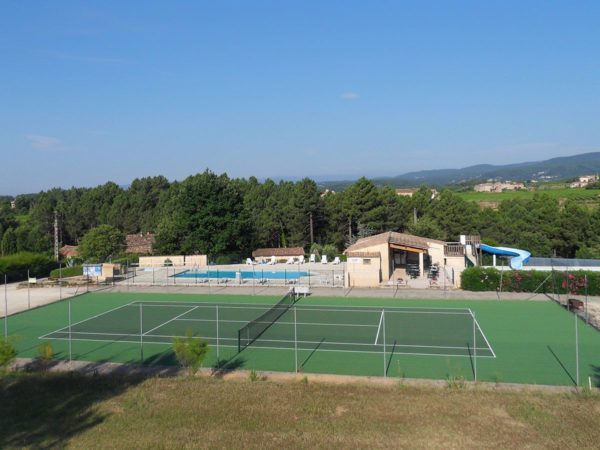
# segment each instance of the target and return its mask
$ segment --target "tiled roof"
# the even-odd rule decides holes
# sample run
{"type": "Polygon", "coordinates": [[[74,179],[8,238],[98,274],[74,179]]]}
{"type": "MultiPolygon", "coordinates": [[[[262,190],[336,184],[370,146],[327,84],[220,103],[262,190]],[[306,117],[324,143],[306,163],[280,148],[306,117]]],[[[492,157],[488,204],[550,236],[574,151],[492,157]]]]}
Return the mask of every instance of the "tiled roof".
{"type": "Polygon", "coordinates": [[[252,256],[255,257],[270,257],[272,256],[279,257],[290,256],[288,257],[297,256],[301,256],[305,255],[304,249],[301,247],[292,247],[290,248],[260,248],[253,251],[252,256]]]}
{"type": "Polygon", "coordinates": [[[64,245],[64,246],[60,248],[59,253],[61,256],[66,257],[75,257],[79,256],[78,247],[79,246],[68,245],[64,245]]]}
{"type": "Polygon", "coordinates": [[[408,234],[395,232],[387,232],[360,239],[354,244],[347,248],[344,253],[353,252],[363,249],[382,244],[393,244],[422,249],[426,250],[429,246],[429,243],[434,243],[445,244],[445,242],[433,239],[425,238],[408,234]]]}

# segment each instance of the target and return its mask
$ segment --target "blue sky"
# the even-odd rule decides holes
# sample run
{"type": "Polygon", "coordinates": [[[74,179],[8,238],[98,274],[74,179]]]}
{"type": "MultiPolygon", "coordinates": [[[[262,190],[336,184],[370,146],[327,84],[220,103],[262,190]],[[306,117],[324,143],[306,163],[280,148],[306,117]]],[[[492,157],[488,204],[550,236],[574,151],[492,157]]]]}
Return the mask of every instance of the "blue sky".
{"type": "Polygon", "coordinates": [[[0,9],[0,195],[33,192],[56,186],[91,186],[111,180],[124,185],[136,177],[161,174],[177,180],[207,168],[233,176],[343,178],[358,176],[395,175],[414,170],[457,167],[481,163],[503,164],[600,150],[600,2],[496,1],[227,1],[209,2],[41,1],[4,1],[0,9]]]}

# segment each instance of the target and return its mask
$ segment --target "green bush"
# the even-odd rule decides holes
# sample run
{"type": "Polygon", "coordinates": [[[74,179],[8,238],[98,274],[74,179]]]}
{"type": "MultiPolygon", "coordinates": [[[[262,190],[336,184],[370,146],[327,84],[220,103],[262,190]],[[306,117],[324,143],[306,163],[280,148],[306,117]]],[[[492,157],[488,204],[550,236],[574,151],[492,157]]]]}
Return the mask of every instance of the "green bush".
{"type": "Polygon", "coordinates": [[[15,348],[12,343],[8,340],[4,339],[0,339],[0,368],[4,367],[11,363],[17,356],[17,352],[15,348]]]}
{"type": "Polygon", "coordinates": [[[189,374],[192,375],[196,372],[201,365],[208,351],[208,343],[203,339],[194,336],[191,330],[186,330],[186,336],[182,338],[175,338],[173,342],[173,350],[179,363],[188,370],[189,374]]]}
{"type": "Polygon", "coordinates": [[[470,291],[495,291],[500,289],[505,292],[530,292],[581,295],[586,293],[585,281],[587,276],[587,294],[592,295],[600,295],[600,273],[587,271],[561,272],[506,270],[502,272],[495,268],[470,267],[464,270],[461,277],[461,288],[470,291]],[[502,286],[499,285],[502,278],[502,286]]]}
{"type": "Polygon", "coordinates": [[[39,345],[38,350],[39,355],[38,360],[43,368],[47,369],[54,357],[54,350],[52,344],[49,342],[44,342],[39,345]]]}
{"type": "Polygon", "coordinates": [[[51,270],[59,265],[50,257],[44,254],[25,252],[19,252],[8,256],[0,257],[0,278],[7,274],[7,280],[10,282],[25,280],[29,269],[30,276],[39,278],[48,276],[51,270]]]}
{"type": "Polygon", "coordinates": [[[74,266],[72,267],[63,267],[62,270],[58,268],[51,271],[49,277],[54,279],[58,279],[62,275],[63,278],[78,276],[83,276],[83,266],[74,266]]]}

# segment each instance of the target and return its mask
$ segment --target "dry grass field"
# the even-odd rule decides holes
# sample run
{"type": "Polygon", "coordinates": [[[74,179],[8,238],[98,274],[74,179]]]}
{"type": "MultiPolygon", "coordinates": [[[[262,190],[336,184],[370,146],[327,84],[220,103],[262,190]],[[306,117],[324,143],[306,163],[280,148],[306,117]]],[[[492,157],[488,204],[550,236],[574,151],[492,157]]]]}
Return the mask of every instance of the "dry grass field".
{"type": "Polygon", "coordinates": [[[49,374],[11,374],[0,378],[0,447],[66,448],[399,448],[598,448],[600,440],[600,397],[595,394],[516,392],[463,388],[460,384],[444,388],[347,384],[333,384],[215,379],[206,377],[151,378],[142,379],[53,373],[49,374]]]}

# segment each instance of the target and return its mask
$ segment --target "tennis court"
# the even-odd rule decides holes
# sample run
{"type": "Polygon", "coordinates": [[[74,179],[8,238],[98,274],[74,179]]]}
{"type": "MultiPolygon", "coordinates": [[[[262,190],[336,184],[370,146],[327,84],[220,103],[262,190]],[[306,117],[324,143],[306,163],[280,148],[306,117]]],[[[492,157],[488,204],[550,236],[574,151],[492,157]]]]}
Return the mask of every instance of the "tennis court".
{"type": "Polygon", "coordinates": [[[313,306],[296,303],[279,305],[159,302],[133,301],[116,308],[90,317],[46,334],[39,338],[79,341],[111,341],[136,344],[158,344],[171,345],[175,337],[184,337],[188,330],[207,341],[212,346],[231,357],[231,349],[241,352],[246,348],[332,352],[455,356],[460,357],[495,357],[493,350],[470,310],[461,308],[397,307],[393,308],[313,306]]]}
{"type": "Polygon", "coordinates": [[[37,357],[40,343],[51,341],[56,359],[96,362],[113,362],[163,366],[177,364],[172,348],[173,339],[190,332],[209,341],[209,350],[204,367],[221,367],[224,362],[230,371],[236,369],[349,375],[444,379],[462,378],[468,380],[556,385],[572,385],[591,382],[600,387],[600,333],[592,327],[578,319],[552,301],[534,301],[452,300],[319,297],[302,298],[295,302],[280,297],[252,295],[116,292],[98,292],[83,295],[10,316],[5,324],[21,357],[37,357]]]}

